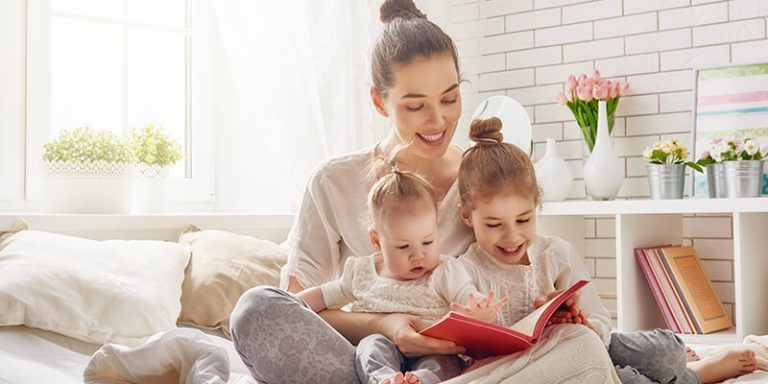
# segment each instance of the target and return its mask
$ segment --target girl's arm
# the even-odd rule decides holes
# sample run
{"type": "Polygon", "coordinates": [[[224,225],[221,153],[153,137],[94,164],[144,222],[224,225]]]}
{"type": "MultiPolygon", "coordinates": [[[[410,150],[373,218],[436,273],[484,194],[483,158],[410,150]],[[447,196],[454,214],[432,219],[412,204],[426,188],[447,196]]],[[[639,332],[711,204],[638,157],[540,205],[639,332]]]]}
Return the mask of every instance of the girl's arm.
{"type": "Polygon", "coordinates": [[[326,310],[319,313],[322,318],[330,324],[353,344],[357,344],[362,338],[372,334],[382,334],[394,342],[405,356],[415,356],[433,354],[456,354],[465,352],[463,347],[456,346],[453,342],[432,338],[418,334],[417,330],[425,328],[428,324],[417,317],[405,314],[353,313],[336,310],[326,310]]]}

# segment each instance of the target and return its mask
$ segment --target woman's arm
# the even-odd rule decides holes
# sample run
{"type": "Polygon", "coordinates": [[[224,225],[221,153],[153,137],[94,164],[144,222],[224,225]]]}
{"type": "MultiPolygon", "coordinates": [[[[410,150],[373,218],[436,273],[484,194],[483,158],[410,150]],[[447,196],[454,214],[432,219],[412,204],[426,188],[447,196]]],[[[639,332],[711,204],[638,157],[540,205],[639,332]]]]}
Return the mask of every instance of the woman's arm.
{"type": "Polygon", "coordinates": [[[319,313],[321,317],[349,340],[352,344],[356,344],[363,338],[369,335],[377,333],[382,334],[394,342],[405,356],[413,356],[433,354],[455,354],[464,352],[464,348],[456,345],[452,342],[420,335],[417,331],[426,327],[427,323],[415,316],[403,314],[353,313],[337,310],[326,310],[319,313]]]}

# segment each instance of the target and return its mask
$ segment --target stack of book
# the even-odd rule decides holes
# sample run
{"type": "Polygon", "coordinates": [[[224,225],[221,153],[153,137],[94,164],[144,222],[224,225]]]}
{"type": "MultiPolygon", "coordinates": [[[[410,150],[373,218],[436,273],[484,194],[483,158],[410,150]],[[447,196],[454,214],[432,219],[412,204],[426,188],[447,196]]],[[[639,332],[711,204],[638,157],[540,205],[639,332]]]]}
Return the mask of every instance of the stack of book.
{"type": "Polygon", "coordinates": [[[733,327],[733,325],[704,270],[693,246],[676,246],[664,245],[655,247],[635,248],[635,254],[636,258],[653,294],[668,328],[676,333],[699,334],[705,334],[733,327]]]}

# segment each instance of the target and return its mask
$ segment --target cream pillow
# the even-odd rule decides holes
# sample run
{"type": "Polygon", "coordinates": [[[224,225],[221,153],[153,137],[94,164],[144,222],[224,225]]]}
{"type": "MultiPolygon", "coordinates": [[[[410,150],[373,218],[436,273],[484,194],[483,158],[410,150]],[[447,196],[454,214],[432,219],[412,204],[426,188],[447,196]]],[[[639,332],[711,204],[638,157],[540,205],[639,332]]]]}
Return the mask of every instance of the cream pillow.
{"type": "Polygon", "coordinates": [[[153,334],[175,328],[180,309],[181,286],[190,252],[189,246],[171,242],[153,241],[127,241],[121,240],[97,241],[45,232],[26,230],[12,235],[0,244],[0,325],[23,325],[55,332],[88,342],[101,344],[111,342],[132,346],[140,344],[153,334]]]}
{"type": "Polygon", "coordinates": [[[181,296],[182,310],[179,322],[191,324],[212,329],[222,329],[229,337],[229,319],[231,312],[239,297],[249,288],[260,285],[278,285],[281,267],[286,263],[288,252],[273,242],[235,233],[216,230],[202,230],[192,226],[179,237],[179,243],[188,243],[192,250],[191,260],[187,268],[181,296]]]}

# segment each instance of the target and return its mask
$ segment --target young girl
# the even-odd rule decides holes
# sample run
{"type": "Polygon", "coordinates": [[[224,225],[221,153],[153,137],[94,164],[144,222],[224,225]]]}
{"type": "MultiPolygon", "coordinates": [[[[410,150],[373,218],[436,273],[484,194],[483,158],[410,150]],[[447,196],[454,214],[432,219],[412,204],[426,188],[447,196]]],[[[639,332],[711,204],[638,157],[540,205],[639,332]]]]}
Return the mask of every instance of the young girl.
{"type": "MultiPolygon", "coordinates": [[[[493,292],[486,298],[482,297],[472,284],[471,278],[457,259],[440,255],[437,240],[437,208],[432,186],[417,174],[398,170],[394,162],[389,162],[390,172],[375,182],[368,196],[369,214],[372,222],[369,231],[370,241],[378,251],[371,256],[351,257],[347,259],[340,278],[303,291],[298,294],[313,311],[320,312],[328,308],[339,308],[350,303],[352,312],[408,313],[429,321],[435,321],[447,313],[453,303],[469,303],[468,307],[454,306],[460,312],[485,321],[493,321],[498,309],[506,303],[506,299],[493,304],[493,292]]],[[[458,375],[464,367],[464,361],[456,355],[432,355],[406,358],[388,338],[374,334],[363,339],[357,346],[356,365],[361,383],[437,383],[458,375]]]]}
{"type": "MultiPolygon", "coordinates": [[[[498,313],[496,322],[505,326],[512,325],[548,299],[554,291],[566,289],[578,280],[589,279],[589,274],[572,245],[559,238],[536,235],[536,211],[540,197],[533,166],[528,156],[514,145],[502,143],[501,120],[494,118],[472,122],[469,136],[477,144],[466,151],[459,172],[460,213],[465,223],[473,229],[477,241],[460,258],[474,278],[478,288],[483,291],[494,291],[510,298],[510,303],[498,313]]],[[[745,348],[732,348],[713,357],[689,363],[688,368],[684,345],[678,337],[668,330],[657,330],[646,332],[611,333],[611,321],[607,310],[601,305],[595,287],[590,284],[581,289],[579,298],[570,303],[570,311],[557,314],[552,323],[581,323],[588,326],[603,339],[622,383],[680,383],[717,382],[753,371],[755,363],[754,353],[745,348]]]]}

